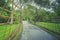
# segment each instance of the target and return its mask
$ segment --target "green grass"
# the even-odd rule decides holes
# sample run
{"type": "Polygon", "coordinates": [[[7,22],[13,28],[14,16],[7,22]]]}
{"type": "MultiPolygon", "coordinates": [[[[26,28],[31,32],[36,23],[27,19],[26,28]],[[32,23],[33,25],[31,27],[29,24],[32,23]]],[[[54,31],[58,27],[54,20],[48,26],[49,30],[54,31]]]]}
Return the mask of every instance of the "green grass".
{"type": "Polygon", "coordinates": [[[17,40],[17,38],[21,35],[23,27],[21,26],[23,25],[20,25],[20,29],[17,33],[13,40],[17,40]]]}
{"type": "Polygon", "coordinates": [[[3,24],[5,25],[0,25],[0,40],[4,40],[9,37],[12,32],[12,30],[16,29],[17,25],[18,24],[9,24],[11,25],[7,24],[3,24]]]}
{"type": "Polygon", "coordinates": [[[45,28],[56,33],[60,33],[60,24],[55,23],[51,23],[43,22],[36,22],[36,25],[39,25],[37,26],[45,28]]]}

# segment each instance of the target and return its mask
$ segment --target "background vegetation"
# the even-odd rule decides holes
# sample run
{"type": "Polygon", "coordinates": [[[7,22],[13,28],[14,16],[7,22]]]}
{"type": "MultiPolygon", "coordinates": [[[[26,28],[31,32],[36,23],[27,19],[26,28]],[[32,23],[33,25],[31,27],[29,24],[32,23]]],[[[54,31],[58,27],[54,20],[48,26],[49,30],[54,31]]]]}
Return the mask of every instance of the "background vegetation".
{"type": "Polygon", "coordinates": [[[23,20],[28,20],[30,22],[39,26],[39,27],[43,27],[43,28],[53,31],[53,32],[56,32],[57,34],[60,34],[60,0],[54,0],[54,1],[50,1],[50,0],[29,0],[28,2],[27,0],[22,0],[22,1],[21,0],[19,5],[22,7],[19,10],[15,10],[16,9],[11,7],[11,3],[9,2],[9,0],[7,1],[6,0],[0,0],[0,29],[1,31],[0,31],[1,38],[0,39],[3,40],[3,37],[4,35],[7,36],[4,39],[9,36],[9,32],[11,32],[11,30],[14,30],[16,28],[16,26],[18,23],[20,23],[21,19],[23,19],[23,20]],[[1,24],[8,23],[9,24],[1,25],[1,24]],[[31,4],[34,4],[34,5],[31,5],[31,4]],[[6,32],[6,35],[5,35],[5,32],[6,32]],[[20,19],[20,18],[22,18],[20,19]],[[12,29],[10,30],[10,29],[12,29]],[[6,30],[4,31],[4,30],[6,30]],[[8,32],[8,31],[10,31],[8,32]],[[35,6],[34,6],[35,5],[35,6]],[[51,10],[50,10],[51,9],[51,10]],[[13,27],[12,26],[13,26],[13,27]],[[8,35],[7,35],[8,34],[8,35]]]}

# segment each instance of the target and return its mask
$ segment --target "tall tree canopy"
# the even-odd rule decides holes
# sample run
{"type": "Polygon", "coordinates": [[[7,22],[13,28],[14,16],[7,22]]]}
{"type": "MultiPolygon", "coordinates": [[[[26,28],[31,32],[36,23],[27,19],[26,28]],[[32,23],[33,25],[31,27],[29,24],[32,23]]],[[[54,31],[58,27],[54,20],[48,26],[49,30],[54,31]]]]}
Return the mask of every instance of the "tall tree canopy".
{"type": "Polygon", "coordinates": [[[50,2],[48,1],[50,0],[34,0],[34,2],[42,7],[49,7],[50,2]]]}
{"type": "Polygon", "coordinates": [[[41,7],[50,8],[54,9],[52,10],[57,13],[59,17],[60,13],[60,0],[56,0],[52,1],[48,0],[35,0],[33,1],[41,7]],[[51,4],[51,2],[52,2],[52,3],[51,4]]]}
{"type": "Polygon", "coordinates": [[[58,15],[59,17],[60,13],[60,0],[55,0],[52,4],[51,2],[51,6],[53,9],[58,15]]]}

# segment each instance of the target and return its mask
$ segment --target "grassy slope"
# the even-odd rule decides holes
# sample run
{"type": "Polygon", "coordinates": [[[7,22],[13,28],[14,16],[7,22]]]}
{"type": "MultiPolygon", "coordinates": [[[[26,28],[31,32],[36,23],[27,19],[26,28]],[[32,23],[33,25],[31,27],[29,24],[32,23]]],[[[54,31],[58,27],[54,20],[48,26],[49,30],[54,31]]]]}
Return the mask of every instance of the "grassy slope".
{"type": "Polygon", "coordinates": [[[17,24],[13,24],[9,25],[7,24],[3,24],[5,25],[0,25],[0,40],[3,40],[9,37],[12,32],[12,30],[14,30],[17,26],[17,24]]]}
{"type": "Polygon", "coordinates": [[[17,40],[17,38],[21,35],[22,31],[22,25],[20,25],[20,29],[17,33],[13,40],[17,40]]]}
{"type": "Polygon", "coordinates": [[[36,22],[36,25],[39,25],[37,26],[42,27],[52,31],[58,33],[60,33],[60,24],[51,23],[41,22],[36,22]]]}

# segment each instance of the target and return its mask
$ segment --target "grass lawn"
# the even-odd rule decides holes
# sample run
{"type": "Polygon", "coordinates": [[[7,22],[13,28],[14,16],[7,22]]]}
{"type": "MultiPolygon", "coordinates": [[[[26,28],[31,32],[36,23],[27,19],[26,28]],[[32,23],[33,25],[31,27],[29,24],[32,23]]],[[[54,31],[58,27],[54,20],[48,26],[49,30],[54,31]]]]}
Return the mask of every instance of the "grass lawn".
{"type": "Polygon", "coordinates": [[[5,25],[0,25],[0,40],[4,40],[9,37],[12,32],[12,30],[16,29],[16,28],[18,24],[9,24],[11,25],[7,24],[3,24],[5,25]]]}
{"type": "Polygon", "coordinates": [[[60,24],[55,23],[51,23],[43,22],[36,22],[36,26],[37,25],[40,27],[42,27],[52,31],[60,34],[60,24]]]}

